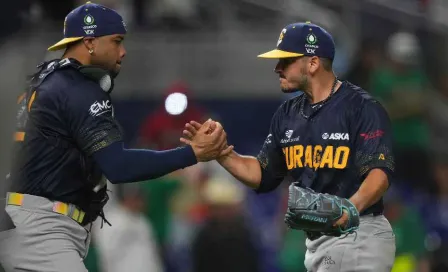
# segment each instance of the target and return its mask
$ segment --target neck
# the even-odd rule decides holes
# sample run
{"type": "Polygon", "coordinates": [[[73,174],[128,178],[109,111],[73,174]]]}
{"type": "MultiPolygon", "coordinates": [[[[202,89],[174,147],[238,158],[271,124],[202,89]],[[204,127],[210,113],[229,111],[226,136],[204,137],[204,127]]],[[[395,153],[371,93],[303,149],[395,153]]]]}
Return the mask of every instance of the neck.
{"type": "Polygon", "coordinates": [[[71,58],[75,59],[81,63],[83,65],[89,65],[90,63],[90,59],[89,61],[88,57],[82,55],[77,53],[77,52],[72,50],[68,50],[63,54],[62,58],[71,58]]]}
{"type": "MultiPolygon", "coordinates": [[[[310,87],[311,87],[308,93],[308,96],[312,104],[318,103],[324,100],[329,96],[332,91],[333,86],[336,76],[332,73],[328,73],[328,74],[321,76],[323,77],[317,78],[312,83],[311,81],[310,87]]],[[[335,92],[340,86],[341,84],[338,80],[335,87],[335,92]]]]}

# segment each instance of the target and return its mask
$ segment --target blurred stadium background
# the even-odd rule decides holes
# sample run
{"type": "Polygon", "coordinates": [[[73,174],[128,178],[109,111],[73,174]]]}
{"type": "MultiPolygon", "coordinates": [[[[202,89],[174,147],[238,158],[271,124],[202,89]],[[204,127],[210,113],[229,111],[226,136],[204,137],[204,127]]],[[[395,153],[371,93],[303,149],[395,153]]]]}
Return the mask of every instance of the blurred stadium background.
{"type": "MultiPolygon", "coordinates": [[[[129,31],[125,44],[128,53],[113,93],[116,116],[125,130],[127,146],[163,149],[177,146],[184,123],[192,119],[203,121],[210,117],[222,122],[237,152],[256,155],[267,133],[271,116],[282,101],[292,96],[280,93],[276,75],[272,72],[276,61],[261,61],[255,56],[274,47],[282,27],[292,22],[309,20],[327,28],[335,37],[337,48],[335,71],[339,76],[363,87],[384,103],[393,119],[397,166],[397,176],[385,199],[387,216],[396,232],[397,246],[395,272],[423,272],[448,271],[448,0],[225,0],[94,0],[117,10],[125,17],[129,31]]],[[[304,271],[304,238],[301,232],[287,230],[283,222],[287,193],[287,184],[267,195],[258,195],[242,187],[215,163],[204,163],[154,180],[136,184],[112,187],[113,199],[107,206],[106,214],[113,227],[96,225],[88,257],[85,261],[89,271],[163,271],[172,272],[233,271],[294,272],[304,271]]],[[[17,95],[25,85],[25,79],[39,62],[61,56],[45,50],[50,45],[61,38],[64,15],[83,2],[72,0],[56,1],[21,0],[8,2],[0,19],[1,144],[0,169],[2,174],[7,174],[9,141],[14,121],[14,106],[17,95]]],[[[2,183],[0,188],[3,196],[9,185],[2,183]]]]}

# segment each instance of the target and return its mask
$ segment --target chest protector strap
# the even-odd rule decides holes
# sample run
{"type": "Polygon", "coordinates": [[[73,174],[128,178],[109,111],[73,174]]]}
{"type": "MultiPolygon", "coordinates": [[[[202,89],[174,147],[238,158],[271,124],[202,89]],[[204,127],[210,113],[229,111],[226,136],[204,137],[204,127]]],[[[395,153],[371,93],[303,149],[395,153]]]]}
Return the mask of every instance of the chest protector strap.
{"type": "Polygon", "coordinates": [[[30,88],[33,89],[37,88],[45,79],[48,75],[59,69],[68,68],[73,68],[79,71],[85,76],[90,79],[98,83],[105,92],[109,93],[113,90],[114,84],[114,80],[108,71],[100,67],[92,65],[82,65],[74,59],[65,58],[61,60],[58,59],[41,63],[36,67],[40,70],[31,78],[31,84],[30,88]]]}

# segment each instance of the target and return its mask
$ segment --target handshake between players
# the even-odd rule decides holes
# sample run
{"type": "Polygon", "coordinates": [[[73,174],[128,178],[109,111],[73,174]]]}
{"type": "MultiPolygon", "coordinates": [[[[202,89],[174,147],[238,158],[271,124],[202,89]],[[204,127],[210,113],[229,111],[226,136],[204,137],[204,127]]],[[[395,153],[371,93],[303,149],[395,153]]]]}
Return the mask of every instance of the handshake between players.
{"type": "Polygon", "coordinates": [[[210,119],[202,124],[192,121],[195,127],[189,124],[187,128],[189,130],[184,130],[184,134],[189,138],[181,138],[181,142],[182,142],[191,146],[199,162],[204,162],[216,159],[219,157],[227,155],[231,153],[233,149],[233,146],[228,146],[227,141],[227,136],[221,124],[210,119]]]}

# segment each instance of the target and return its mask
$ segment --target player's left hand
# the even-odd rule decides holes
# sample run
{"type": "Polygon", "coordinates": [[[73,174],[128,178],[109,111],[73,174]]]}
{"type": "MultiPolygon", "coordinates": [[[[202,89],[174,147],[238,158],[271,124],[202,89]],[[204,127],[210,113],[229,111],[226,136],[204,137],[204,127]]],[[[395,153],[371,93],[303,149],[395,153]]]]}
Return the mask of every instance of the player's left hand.
{"type": "MultiPolygon", "coordinates": [[[[188,139],[193,139],[197,133],[203,125],[203,124],[200,123],[193,120],[188,123],[185,124],[185,129],[183,130],[183,134],[185,138],[181,138],[181,142],[185,143],[188,139]]],[[[228,144],[225,149],[219,154],[219,158],[230,154],[233,150],[233,146],[232,145],[228,146],[228,144]]],[[[213,121],[210,126],[206,134],[209,134],[213,132],[216,127],[216,123],[213,121]]]]}
{"type": "Polygon", "coordinates": [[[341,229],[345,229],[347,225],[349,218],[348,212],[345,210],[343,210],[343,214],[339,220],[332,225],[335,227],[340,227],[341,229]]]}
{"type": "Polygon", "coordinates": [[[298,182],[294,182],[289,186],[288,207],[285,217],[285,223],[291,228],[319,234],[337,237],[344,234],[353,232],[357,230],[359,226],[359,214],[355,206],[348,199],[339,197],[334,195],[320,193],[316,192],[309,188],[302,188],[298,182]]]}

